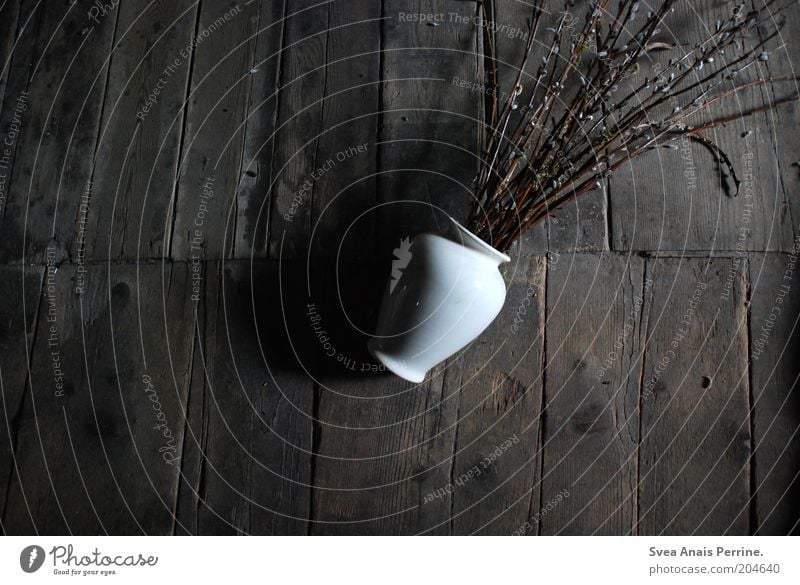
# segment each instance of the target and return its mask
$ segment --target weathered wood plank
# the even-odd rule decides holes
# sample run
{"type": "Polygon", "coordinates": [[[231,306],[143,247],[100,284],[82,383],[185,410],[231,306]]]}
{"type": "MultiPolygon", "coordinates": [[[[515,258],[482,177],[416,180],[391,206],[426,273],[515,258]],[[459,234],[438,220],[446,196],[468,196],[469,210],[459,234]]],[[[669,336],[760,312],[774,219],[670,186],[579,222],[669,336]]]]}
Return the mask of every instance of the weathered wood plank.
{"type": "Polygon", "coordinates": [[[227,22],[214,30],[197,26],[197,2],[193,0],[165,1],[134,0],[120,4],[114,56],[111,63],[100,135],[93,174],[93,193],[86,242],[87,258],[123,260],[158,257],[168,254],[174,195],[190,68],[198,47],[214,35],[226,35],[227,22]]]}
{"type": "MultiPolygon", "coordinates": [[[[775,231],[780,231],[787,222],[792,226],[795,239],[800,231],[800,202],[795,194],[800,193],[800,166],[797,161],[800,150],[800,137],[796,130],[800,122],[800,110],[796,99],[789,103],[778,106],[753,119],[753,127],[765,143],[765,163],[759,167],[759,185],[764,197],[775,201],[778,207],[776,217],[770,227],[775,231]]],[[[770,53],[768,61],[764,62],[764,75],[779,76],[797,72],[796,64],[800,58],[800,44],[793,38],[800,25],[800,5],[790,2],[781,16],[775,16],[776,21],[786,20],[775,44],[779,46],[770,53]]],[[[774,83],[761,89],[760,96],[762,103],[768,103],[797,94],[800,90],[797,81],[774,83]]],[[[776,237],[781,245],[780,250],[791,253],[795,244],[776,237]]],[[[753,0],[753,6],[759,6],[758,0],[753,0]]]]}
{"type": "MultiPolygon", "coordinates": [[[[789,169],[790,161],[784,158],[782,174],[776,163],[776,152],[782,152],[790,159],[797,146],[790,120],[797,120],[797,107],[792,106],[745,118],[705,133],[729,155],[743,184],[739,197],[732,197],[733,181],[724,178],[710,153],[695,143],[681,143],[678,150],[657,149],[616,172],[611,181],[613,250],[705,250],[726,251],[749,250],[791,250],[794,231],[790,191],[780,177],[796,173],[796,169],[789,169]],[[784,125],[786,132],[775,128],[784,125]]],[[[663,38],[690,47],[715,26],[716,18],[727,18],[730,7],[710,0],[679,4],[674,14],[665,21],[663,38]]],[[[735,97],[714,106],[711,117],[735,115],[766,103],[767,93],[754,89],[740,91],[735,97]]],[[[737,77],[738,82],[768,76],[767,63],[759,62],[737,77]]],[[[780,52],[789,52],[796,60],[799,54],[796,44],[790,44],[780,52]]],[[[734,55],[730,53],[716,61],[722,65],[733,60],[734,55]]],[[[662,68],[668,57],[654,57],[662,68]]],[[[688,106],[683,100],[669,106],[688,106]]],[[[798,12],[800,7],[793,5],[789,11],[798,12]]],[[[644,68],[641,75],[654,75],[644,68]]],[[[712,119],[705,115],[698,123],[712,119]]]]}
{"type": "MultiPolygon", "coordinates": [[[[309,244],[315,257],[341,255],[353,259],[373,254],[373,250],[364,243],[373,241],[375,214],[373,208],[377,198],[377,141],[379,117],[381,41],[381,4],[372,0],[353,0],[345,4],[335,2],[330,5],[327,45],[325,92],[316,157],[318,161],[328,161],[332,168],[317,180],[313,179],[311,208],[313,240],[309,244]]],[[[403,81],[384,80],[387,87],[403,81]]]]}
{"type": "Polygon", "coordinates": [[[46,267],[29,387],[16,424],[16,467],[3,516],[8,533],[87,534],[170,534],[176,500],[190,354],[191,314],[187,296],[192,278],[185,265],[94,266],[82,277],[75,266],[46,267]],[[75,293],[83,285],[83,294],[75,293]]]}
{"type": "Polygon", "coordinates": [[[384,9],[382,79],[407,79],[409,81],[384,84],[381,100],[383,116],[380,130],[378,214],[376,220],[377,252],[388,254],[402,238],[426,231],[438,230],[444,219],[436,210],[441,210],[457,218],[465,219],[473,202],[473,180],[477,171],[478,124],[483,106],[479,95],[460,86],[461,79],[473,82],[478,80],[477,27],[473,25],[477,7],[472,3],[438,0],[433,1],[403,0],[394,2],[384,9]],[[429,14],[447,19],[436,27],[425,20],[429,14]]]}
{"type": "Polygon", "coordinates": [[[63,4],[56,8],[42,4],[33,12],[36,1],[21,4],[21,19],[28,23],[13,54],[5,98],[2,127],[13,164],[13,176],[9,178],[7,199],[0,226],[4,235],[0,244],[0,260],[6,263],[22,261],[43,263],[49,243],[54,240],[59,261],[66,258],[78,232],[81,199],[90,177],[91,157],[97,137],[103,95],[116,15],[112,14],[95,22],[88,18],[87,3],[63,4]]]}
{"type": "Polygon", "coordinates": [[[624,534],[634,531],[637,520],[637,452],[639,436],[639,396],[643,350],[644,299],[649,283],[645,281],[643,259],[633,256],[580,254],[564,257],[548,271],[547,301],[548,311],[544,451],[541,521],[541,534],[624,534]]]}
{"type": "Polygon", "coordinates": [[[751,439],[746,351],[745,273],[742,264],[729,259],[693,259],[665,258],[648,261],[647,276],[654,282],[649,295],[644,369],[642,381],[639,469],[639,513],[638,530],[640,534],[747,534],[751,439]]]}
{"type": "Polygon", "coordinates": [[[541,447],[541,421],[544,351],[545,281],[545,258],[532,256],[526,263],[507,265],[506,276],[510,282],[505,307],[491,327],[449,364],[444,393],[459,403],[454,455],[450,465],[450,480],[446,488],[452,491],[451,530],[452,534],[535,534],[540,497],[541,447]]]}
{"type": "MultiPolygon", "coordinates": [[[[11,58],[14,46],[18,38],[18,27],[24,27],[27,21],[27,16],[20,22],[19,22],[21,0],[6,0],[0,7],[0,103],[2,103],[5,95],[5,89],[10,69],[11,58]]],[[[0,218],[3,213],[0,210],[0,218]]]]}
{"type": "MultiPolygon", "coordinates": [[[[30,4],[24,17],[20,18],[20,7],[22,0],[6,3],[0,9],[4,13],[2,39],[0,46],[0,110],[0,224],[7,233],[12,220],[7,223],[3,221],[10,196],[14,162],[22,126],[21,122],[25,113],[20,106],[27,106],[26,100],[29,89],[28,85],[29,69],[34,61],[37,49],[31,48],[32,41],[28,40],[31,30],[37,30],[43,17],[41,10],[33,10],[30,4]],[[14,61],[14,48],[17,48],[17,57],[14,61]],[[12,82],[11,87],[7,87],[10,78],[12,82]]],[[[11,261],[0,252],[0,259],[5,263],[11,261]]]]}
{"type": "Polygon", "coordinates": [[[280,79],[281,50],[285,27],[285,19],[292,17],[284,13],[285,2],[260,3],[259,32],[256,42],[254,66],[257,70],[252,77],[250,103],[244,135],[242,173],[237,192],[234,252],[235,258],[268,257],[268,231],[271,215],[270,187],[273,179],[272,157],[275,144],[274,136],[278,111],[277,104],[280,79]]]}
{"type": "Polygon", "coordinates": [[[314,483],[311,527],[313,534],[415,534],[427,531],[434,534],[448,534],[451,509],[450,494],[426,498],[448,483],[455,430],[457,394],[444,395],[444,384],[452,369],[441,366],[434,369],[423,384],[414,385],[384,371],[365,350],[367,335],[361,331],[372,331],[385,281],[376,281],[374,275],[382,272],[377,262],[365,264],[339,265],[338,284],[333,270],[315,270],[314,274],[326,274],[325,278],[316,278],[311,282],[305,329],[315,335],[314,372],[319,383],[315,414],[314,483]]]}
{"type": "Polygon", "coordinates": [[[15,465],[13,456],[15,439],[14,433],[17,417],[26,391],[28,378],[28,361],[38,316],[43,271],[42,267],[14,267],[2,266],[0,270],[0,450],[0,485],[2,504],[0,508],[0,527],[5,531],[1,520],[5,509],[6,497],[10,479],[15,465]]]}
{"type": "MultiPolygon", "coordinates": [[[[235,208],[237,189],[243,173],[242,164],[245,125],[251,92],[251,76],[256,73],[255,55],[261,3],[252,3],[244,5],[202,4],[199,20],[200,31],[214,26],[220,33],[209,35],[208,39],[197,47],[192,65],[191,84],[183,142],[171,257],[177,259],[204,258],[217,259],[233,255],[238,215],[235,208]]],[[[260,34],[266,36],[275,32],[274,27],[260,34]]]]}
{"type": "Polygon", "coordinates": [[[442,393],[443,367],[438,367],[431,373],[432,379],[418,386],[411,386],[393,376],[377,385],[375,379],[340,381],[337,385],[327,384],[321,390],[319,410],[320,439],[315,454],[312,534],[415,534],[420,533],[447,534],[450,514],[450,495],[437,497],[438,490],[449,484],[449,458],[452,454],[456,400],[442,393]],[[376,386],[381,394],[375,397],[376,386]],[[352,428],[356,420],[360,426],[352,428]]]}
{"type": "Polygon", "coordinates": [[[8,108],[13,111],[15,103],[5,103],[5,91],[11,68],[11,59],[14,45],[18,38],[17,31],[20,0],[10,0],[0,5],[0,158],[0,223],[2,220],[8,198],[15,151],[15,139],[10,146],[6,142],[8,125],[8,108]]]}
{"type": "Polygon", "coordinates": [[[269,230],[269,257],[302,257],[308,248],[311,229],[311,202],[313,198],[313,175],[326,174],[323,168],[326,158],[319,150],[319,137],[323,115],[326,80],[326,65],[329,51],[328,38],[331,5],[313,0],[300,0],[292,4],[292,12],[297,14],[285,20],[281,59],[280,92],[278,96],[278,114],[272,164],[270,232],[269,230]],[[302,189],[307,183],[312,189],[302,189]]]}
{"type": "Polygon", "coordinates": [[[308,525],[311,470],[313,386],[293,354],[297,347],[295,320],[305,319],[304,308],[297,303],[303,298],[286,283],[295,281],[292,270],[302,273],[303,267],[279,267],[276,263],[240,261],[231,263],[212,262],[204,264],[196,310],[197,336],[195,340],[185,447],[183,456],[177,516],[179,533],[206,534],[307,534],[308,525]],[[289,338],[282,323],[288,323],[289,338]]]}
{"type": "Polygon", "coordinates": [[[751,504],[754,514],[751,518],[751,533],[776,535],[797,534],[800,529],[800,433],[800,387],[798,380],[800,369],[797,358],[800,342],[798,323],[800,308],[799,280],[797,274],[797,256],[768,254],[755,256],[749,263],[751,289],[750,298],[750,362],[752,385],[753,433],[753,484],[755,491],[751,504]]]}

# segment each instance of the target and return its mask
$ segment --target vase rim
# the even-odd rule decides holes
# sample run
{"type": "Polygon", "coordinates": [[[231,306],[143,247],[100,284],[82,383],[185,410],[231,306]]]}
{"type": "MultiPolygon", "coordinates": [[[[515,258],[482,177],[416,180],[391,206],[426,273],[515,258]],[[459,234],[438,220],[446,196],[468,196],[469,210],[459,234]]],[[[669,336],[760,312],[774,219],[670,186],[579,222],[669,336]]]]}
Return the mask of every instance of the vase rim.
{"type": "Polygon", "coordinates": [[[500,263],[510,262],[510,257],[499,251],[470,231],[449,215],[448,218],[458,231],[460,235],[466,238],[469,242],[457,242],[463,245],[472,244],[467,246],[487,254],[500,263]]]}

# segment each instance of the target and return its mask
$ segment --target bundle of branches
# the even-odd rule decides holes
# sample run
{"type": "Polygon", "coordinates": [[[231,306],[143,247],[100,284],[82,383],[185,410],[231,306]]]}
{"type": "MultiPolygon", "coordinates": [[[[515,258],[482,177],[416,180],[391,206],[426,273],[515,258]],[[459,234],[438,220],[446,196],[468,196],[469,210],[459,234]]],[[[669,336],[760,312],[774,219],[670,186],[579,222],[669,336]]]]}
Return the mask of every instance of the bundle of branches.
{"type": "Polygon", "coordinates": [[[544,0],[534,0],[524,56],[511,91],[500,91],[493,0],[481,0],[487,95],[481,165],[477,179],[477,201],[468,225],[474,233],[501,251],[507,251],[522,234],[562,206],[590,190],[601,188],[608,175],[642,154],[661,147],[677,150],[676,141],[690,139],[710,150],[719,164],[729,172],[738,193],[739,181],[730,157],[703,131],[797,98],[796,94],[726,117],[713,117],[713,106],[748,88],[779,81],[797,81],[796,75],[769,76],[762,65],[770,58],[768,48],[780,29],[774,18],[782,9],[769,0],[759,9],[749,10],[742,3],[726,18],[707,25],[705,39],[689,47],[659,39],[664,20],[673,10],[679,0],[657,0],[649,5],[637,0],[591,0],[584,19],[576,29],[571,0],[550,27],[542,28],[544,0]],[[669,61],[653,76],[642,79],[640,66],[651,60],[653,51],[669,51],[669,61]],[[530,63],[535,47],[546,47],[539,63],[530,63]]]}

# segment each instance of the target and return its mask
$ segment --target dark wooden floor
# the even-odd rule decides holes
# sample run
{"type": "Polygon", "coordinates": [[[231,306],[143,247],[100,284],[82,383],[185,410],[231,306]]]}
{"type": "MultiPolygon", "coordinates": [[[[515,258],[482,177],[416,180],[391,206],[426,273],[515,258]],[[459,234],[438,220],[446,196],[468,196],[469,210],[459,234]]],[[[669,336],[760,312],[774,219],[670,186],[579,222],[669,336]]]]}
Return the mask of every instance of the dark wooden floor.
{"type": "MultiPolygon", "coordinates": [[[[0,174],[0,516],[5,534],[152,534],[783,534],[800,531],[799,267],[794,262],[800,236],[799,108],[793,103],[715,132],[749,185],[737,199],[727,195],[711,155],[699,149],[654,152],[527,236],[504,269],[509,291],[506,307],[487,333],[416,386],[378,371],[363,349],[390,266],[391,249],[404,237],[436,227],[437,209],[462,217],[468,209],[482,95],[458,85],[481,77],[474,3],[453,0],[125,1],[113,4],[0,0],[0,174]],[[407,21],[406,14],[443,14],[438,26],[407,21]]],[[[703,0],[683,3],[664,33],[688,44],[734,3],[703,0]]],[[[788,72],[800,62],[800,6],[791,0],[783,40],[762,70],[788,72]]],[[[498,23],[522,28],[528,8],[523,2],[498,2],[498,23]]],[[[513,65],[523,47],[520,39],[500,34],[500,57],[513,65]]],[[[772,97],[770,88],[747,95],[731,111],[772,97]]]]}

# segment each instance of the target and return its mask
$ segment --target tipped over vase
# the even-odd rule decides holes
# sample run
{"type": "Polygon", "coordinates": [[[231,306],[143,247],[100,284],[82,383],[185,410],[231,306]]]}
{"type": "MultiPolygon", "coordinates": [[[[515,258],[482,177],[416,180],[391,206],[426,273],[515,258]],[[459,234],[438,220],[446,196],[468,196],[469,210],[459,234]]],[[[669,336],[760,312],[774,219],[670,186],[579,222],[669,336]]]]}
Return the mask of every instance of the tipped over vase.
{"type": "Polygon", "coordinates": [[[451,218],[448,229],[444,234],[424,233],[404,242],[395,252],[392,270],[382,302],[375,336],[368,342],[369,352],[389,370],[408,381],[418,383],[423,381],[429,369],[456,353],[481,334],[499,314],[506,298],[506,287],[498,266],[511,260],[508,256],[496,250],[451,218]]]}

